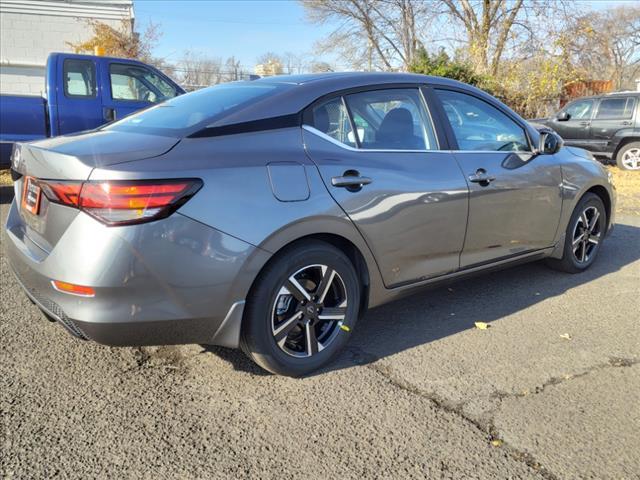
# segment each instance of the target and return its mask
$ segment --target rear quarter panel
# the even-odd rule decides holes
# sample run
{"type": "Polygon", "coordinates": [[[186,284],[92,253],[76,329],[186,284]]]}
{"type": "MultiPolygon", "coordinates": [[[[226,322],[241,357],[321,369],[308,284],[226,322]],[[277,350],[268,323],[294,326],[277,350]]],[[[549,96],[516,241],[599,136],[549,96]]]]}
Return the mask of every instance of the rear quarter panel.
{"type": "Polygon", "coordinates": [[[301,128],[293,128],[208,138],[184,139],[169,152],[159,157],[95,169],[90,179],[161,178],[193,177],[202,179],[204,184],[201,190],[177,212],[219,231],[255,246],[260,254],[247,259],[241,267],[228,299],[229,305],[234,301],[245,298],[257,273],[275,253],[293,241],[310,235],[331,233],[347,239],[357,247],[367,263],[372,289],[382,287],[377,266],[366,244],[351,222],[329,194],[314,163],[307,158],[302,145],[301,128]],[[275,195],[268,164],[291,165],[296,172],[304,169],[309,194],[293,201],[283,201],[275,195]]]}

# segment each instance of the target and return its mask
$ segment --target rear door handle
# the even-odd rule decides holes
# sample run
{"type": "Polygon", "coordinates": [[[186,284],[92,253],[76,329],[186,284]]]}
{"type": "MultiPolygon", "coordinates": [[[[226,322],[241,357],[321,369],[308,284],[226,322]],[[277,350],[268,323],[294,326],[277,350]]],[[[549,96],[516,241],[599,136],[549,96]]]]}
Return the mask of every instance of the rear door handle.
{"type": "Polygon", "coordinates": [[[632,124],[632,122],[630,121],[623,121],[622,120],[621,125],[628,126],[632,124]]]}
{"type": "Polygon", "coordinates": [[[495,177],[487,174],[486,170],[481,168],[476,171],[476,173],[469,175],[468,179],[471,182],[480,184],[482,186],[488,186],[491,182],[495,180],[495,177]]]}
{"type": "Polygon", "coordinates": [[[589,126],[590,124],[590,122],[588,121],[583,121],[579,123],[579,125],[584,126],[589,126]]]}
{"type": "Polygon", "coordinates": [[[357,172],[353,172],[353,175],[349,170],[341,176],[332,177],[331,184],[336,187],[343,187],[349,189],[347,190],[359,189],[363,186],[372,183],[372,178],[360,176],[357,172]]]}

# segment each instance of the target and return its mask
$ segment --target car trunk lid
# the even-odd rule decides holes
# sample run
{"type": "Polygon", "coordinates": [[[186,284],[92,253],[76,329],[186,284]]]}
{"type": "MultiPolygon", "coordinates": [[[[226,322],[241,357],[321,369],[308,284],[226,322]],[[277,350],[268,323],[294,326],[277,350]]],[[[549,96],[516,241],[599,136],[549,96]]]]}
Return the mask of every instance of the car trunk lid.
{"type": "Polygon", "coordinates": [[[50,252],[72,222],[79,213],[79,209],[51,202],[38,185],[46,181],[57,181],[79,183],[86,181],[94,168],[106,166],[158,156],[166,152],[179,142],[178,138],[133,133],[97,131],[83,134],[60,137],[16,146],[11,168],[19,175],[14,187],[17,207],[24,225],[20,226],[28,238],[46,253],[50,252]]]}

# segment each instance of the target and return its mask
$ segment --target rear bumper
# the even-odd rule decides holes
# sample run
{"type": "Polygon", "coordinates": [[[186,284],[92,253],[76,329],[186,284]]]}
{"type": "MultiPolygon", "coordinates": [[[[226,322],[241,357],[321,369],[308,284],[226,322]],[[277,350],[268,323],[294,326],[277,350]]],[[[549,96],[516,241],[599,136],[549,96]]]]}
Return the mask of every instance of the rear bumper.
{"type": "Polygon", "coordinates": [[[237,346],[243,302],[250,285],[242,281],[244,265],[252,256],[265,254],[253,246],[178,214],[163,220],[136,226],[108,228],[84,214],[79,214],[49,253],[31,242],[14,201],[7,219],[6,255],[12,270],[28,296],[49,316],[61,323],[75,336],[109,345],[119,346],[206,343],[237,346]],[[51,284],[52,279],[92,287],[96,293],[91,299],[56,291],[51,284]]]}

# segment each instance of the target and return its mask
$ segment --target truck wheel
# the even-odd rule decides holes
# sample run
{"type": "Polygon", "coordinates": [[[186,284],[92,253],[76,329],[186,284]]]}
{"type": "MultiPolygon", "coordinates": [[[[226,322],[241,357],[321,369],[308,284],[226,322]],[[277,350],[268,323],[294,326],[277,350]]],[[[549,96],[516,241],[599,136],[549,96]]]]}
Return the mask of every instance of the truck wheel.
{"type": "Polygon", "coordinates": [[[640,142],[632,142],[623,146],[618,152],[616,156],[616,161],[617,165],[620,169],[627,170],[640,170],[640,142]]]}

